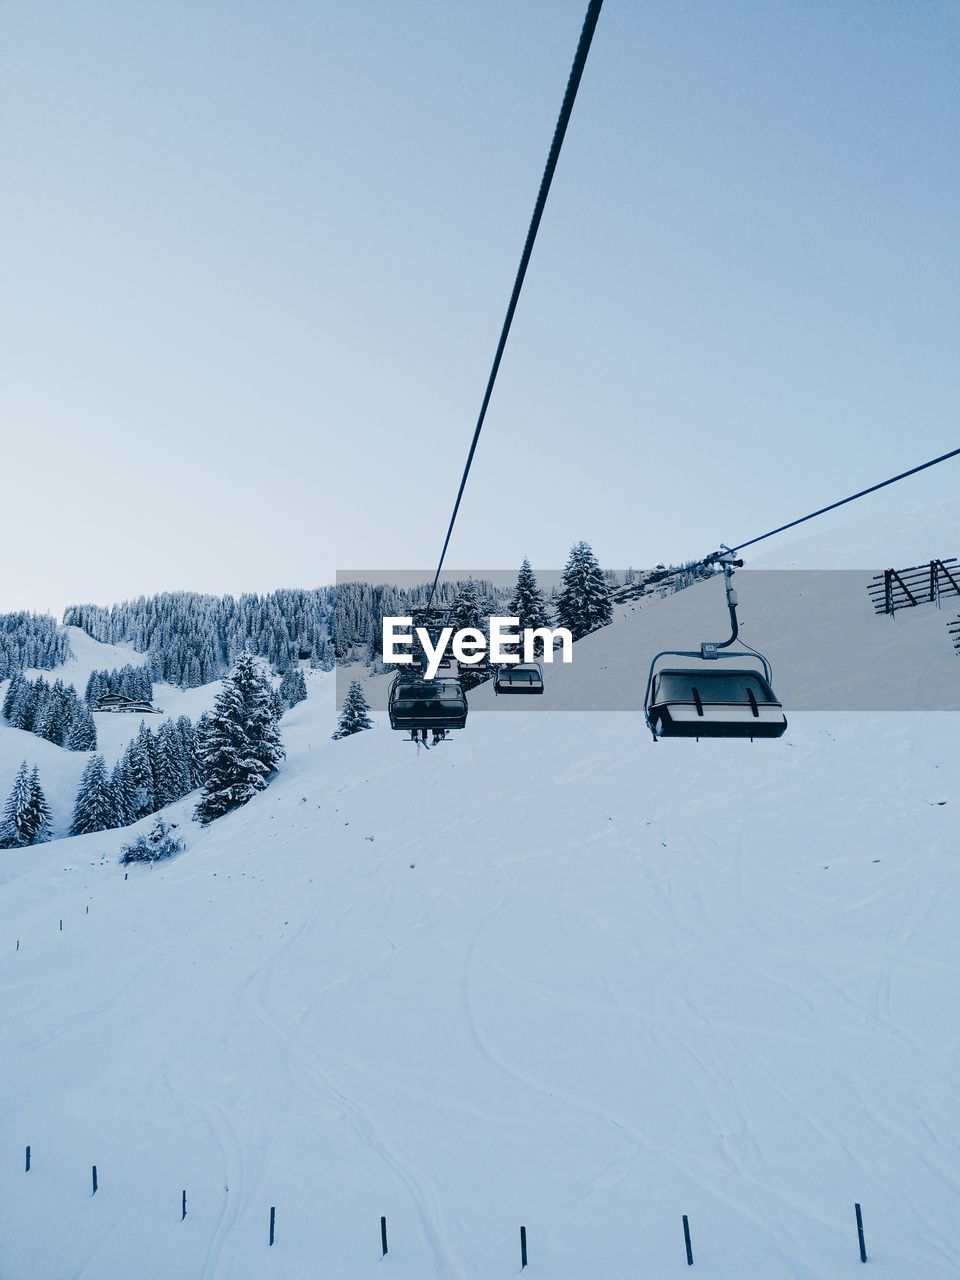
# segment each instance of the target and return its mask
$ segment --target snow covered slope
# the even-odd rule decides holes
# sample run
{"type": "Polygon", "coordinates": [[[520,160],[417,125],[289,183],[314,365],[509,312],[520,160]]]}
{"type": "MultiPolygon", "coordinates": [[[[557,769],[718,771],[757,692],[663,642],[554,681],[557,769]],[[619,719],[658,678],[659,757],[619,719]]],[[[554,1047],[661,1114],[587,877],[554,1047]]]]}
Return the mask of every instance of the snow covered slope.
{"type": "Polygon", "coordinates": [[[917,564],[945,554],[960,555],[960,501],[960,497],[934,504],[905,507],[881,519],[870,512],[869,505],[849,507],[820,521],[809,523],[745,552],[753,567],[767,569],[862,569],[871,565],[881,568],[917,564]]]}
{"type": "MultiPolygon", "coordinates": [[[[334,744],[332,676],[311,676],[309,699],[283,718],[288,760],[265,796],[204,831],[189,822],[189,799],[172,810],[189,847],[175,863],[125,874],[116,864],[120,833],[85,837],[1,856],[0,1013],[5,1039],[0,1155],[0,1275],[49,1279],[332,1277],[498,1277],[519,1271],[519,1224],[527,1225],[531,1274],[558,1279],[686,1275],[680,1215],[689,1214],[698,1270],[724,1280],[810,1280],[861,1274],[852,1203],[863,1203],[871,1269],[894,1280],[956,1276],[953,1218],[960,1188],[960,1039],[956,1027],[960,717],[948,713],[791,713],[787,737],[773,744],[651,743],[638,714],[550,714],[591,650],[625,689],[637,690],[646,626],[686,635],[695,589],[652,606],[592,637],[537,710],[483,716],[478,692],[466,731],[422,753],[383,728],[334,744]],[[379,1215],[388,1216],[390,1257],[379,1260],[379,1215]],[[277,1206],[277,1244],[267,1247],[269,1206],[277,1206]],[[100,1189],[90,1197],[90,1165],[97,1163],[100,1189]]],[[[909,633],[914,661],[939,664],[939,629],[909,633]]]]}
{"type": "MultiPolygon", "coordinates": [[[[71,659],[57,670],[55,674],[67,684],[73,684],[82,696],[91,672],[95,670],[110,670],[128,665],[140,667],[147,661],[147,655],[136,651],[130,644],[116,645],[103,643],[95,640],[79,627],[70,626],[63,628],[69,641],[72,653],[71,659]]],[[[25,673],[32,678],[40,674],[49,679],[50,672],[37,669],[25,673]]]]}

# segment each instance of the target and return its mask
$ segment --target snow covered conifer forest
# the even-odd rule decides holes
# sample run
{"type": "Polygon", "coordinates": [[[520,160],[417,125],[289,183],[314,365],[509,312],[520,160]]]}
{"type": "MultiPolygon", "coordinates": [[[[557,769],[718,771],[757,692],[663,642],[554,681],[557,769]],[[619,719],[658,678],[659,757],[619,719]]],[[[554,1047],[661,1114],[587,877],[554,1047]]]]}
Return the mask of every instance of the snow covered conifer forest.
{"type": "Polygon", "coordinates": [[[95,639],[106,644],[130,644],[137,652],[149,653],[152,679],[191,689],[224,676],[238,654],[247,648],[266,659],[279,672],[304,655],[323,670],[332,666],[333,652],[327,626],[334,604],[334,588],[323,588],[311,591],[279,590],[264,596],[218,597],[181,592],[128,601],[108,608],[92,605],[73,605],[66,610],[64,625],[79,627],[95,639]]]}
{"type": "Polygon", "coordinates": [[[52,618],[23,612],[0,615],[0,679],[4,679],[30,668],[51,669],[65,662],[70,653],[68,639],[52,618]]]}

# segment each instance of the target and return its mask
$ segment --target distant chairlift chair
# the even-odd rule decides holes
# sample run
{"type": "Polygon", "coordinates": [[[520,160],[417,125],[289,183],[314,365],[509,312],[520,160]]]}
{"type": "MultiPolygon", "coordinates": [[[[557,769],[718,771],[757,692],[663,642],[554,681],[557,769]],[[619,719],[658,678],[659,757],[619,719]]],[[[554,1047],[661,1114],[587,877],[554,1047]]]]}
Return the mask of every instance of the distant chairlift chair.
{"type": "Polygon", "coordinates": [[[699,651],[663,651],[655,656],[650,667],[644,702],[645,719],[655,741],[661,737],[714,738],[776,738],[782,736],[788,726],[783,709],[772,688],[772,669],[767,659],[756,651],[727,649],[738,639],[737,597],[732,585],[733,570],[743,564],[724,551],[719,557],[724,571],[727,600],[732,626],[731,638],[722,643],[703,643],[699,651]],[[660,661],[668,657],[699,660],[700,666],[685,664],[658,669],[660,661]],[[709,663],[735,659],[754,665],[711,670],[709,663]]]}
{"type": "Polygon", "coordinates": [[[497,667],[494,682],[495,694],[540,695],[544,693],[543,671],[540,663],[532,662],[513,665],[504,664],[497,667]]]}

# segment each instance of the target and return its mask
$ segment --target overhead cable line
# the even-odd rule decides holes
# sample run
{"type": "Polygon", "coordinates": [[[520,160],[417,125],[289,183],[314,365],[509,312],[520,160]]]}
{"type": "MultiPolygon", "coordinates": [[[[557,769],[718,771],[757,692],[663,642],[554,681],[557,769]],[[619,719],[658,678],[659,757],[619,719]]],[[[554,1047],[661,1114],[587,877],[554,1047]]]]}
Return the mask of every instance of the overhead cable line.
{"type": "MultiPolygon", "coordinates": [[[[755,544],[845,505],[950,459],[960,455],[960,447],[921,464],[789,522],[758,536],[725,549],[735,553],[755,544]]],[[[720,553],[714,553],[702,563],[710,563],[718,558],[720,553]]]]}
{"type": "Polygon", "coordinates": [[[495,383],[548,195],[602,5],[603,0],[590,0],[546,163],[509,303],[482,402],[429,597],[428,609],[432,604],[495,383]]]}

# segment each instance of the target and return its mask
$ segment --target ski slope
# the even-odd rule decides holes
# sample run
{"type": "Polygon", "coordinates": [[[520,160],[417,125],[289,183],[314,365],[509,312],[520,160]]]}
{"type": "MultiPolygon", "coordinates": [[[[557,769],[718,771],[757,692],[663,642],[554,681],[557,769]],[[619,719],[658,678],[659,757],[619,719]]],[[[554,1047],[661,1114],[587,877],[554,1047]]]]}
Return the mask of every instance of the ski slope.
{"type": "MultiPolygon", "coordinates": [[[[575,665],[553,675],[546,699],[518,714],[482,714],[489,691],[477,691],[466,731],[426,753],[383,728],[333,743],[333,676],[310,675],[308,700],[283,717],[287,761],[265,795],[204,831],[189,822],[191,799],[171,808],[189,849],[163,868],[120,870],[116,831],[1,854],[0,1013],[4,1036],[0,1165],[0,1275],[49,1280],[255,1280],[265,1277],[497,1277],[519,1272],[519,1224],[526,1224],[532,1277],[686,1275],[680,1215],[689,1214],[698,1271],[725,1280],[815,1280],[861,1274],[852,1204],[862,1202],[871,1269],[894,1280],[956,1276],[954,1220],[960,1187],[960,1042],[956,1014],[960,720],[954,712],[795,712],[780,743],[651,742],[638,714],[551,713],[601,666],[638,708],[645,646],[661,632],[695,644],[690,622],[717,622],[711,583],[632,612],[575,647],[575,665]],[[387,1216],[390,1254],[380,1260],[379,1215],[387,1216]],[[267,1247],[269,1206],[277,1206],[277,1244],[267,1247]]],[[[960,658],[942,647],[945,616],[929,609],[938,625],[844,614],[834,622],[849,643],[899,649],[899,664],[960,683],[960,658]]],[[[877,565],[901,561],[890,521],[875,532],[877,565]]],[[[776,628],[757,599],[749,639],[765,646],[776,628]]],[[[930,555],[957,550],[932,519],[930,555]]]]}

